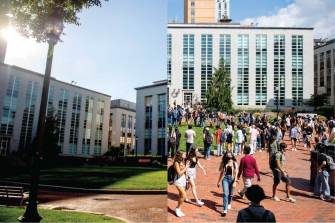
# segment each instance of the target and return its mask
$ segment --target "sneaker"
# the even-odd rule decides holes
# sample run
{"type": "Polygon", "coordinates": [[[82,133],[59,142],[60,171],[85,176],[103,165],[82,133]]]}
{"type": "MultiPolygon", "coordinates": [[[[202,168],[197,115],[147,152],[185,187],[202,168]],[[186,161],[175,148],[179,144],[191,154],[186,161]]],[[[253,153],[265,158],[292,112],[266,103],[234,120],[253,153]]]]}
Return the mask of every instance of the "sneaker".
{"type": "Polygon", "coordinates": [[[232,209],[231,208],[231,204],[228,205],[228,210],[232,209]]]}
{"type": "Polygon", "coordinates": [[[223,213],[226,214],[227,214],[228,211],[226,210],[225,209],[223,213]]]}
{"type": "Polygon", "coordinates": [[[287,198],[289,202],[295,203],[296,201],[297,200],[291,197],[289,197],[287,198]]]}
{"type": "Polygon", "coordinates": [[[185,199],[186,204],[187,203],[191,203],[190,199],[186,198],[188,199],[185,199]]]}
{"type": "Polygon", "coordinates": [[[204,204],[205,203],[200,200],[197,200],[196,204],[200,206],[203,206],[204,204]]]}
{"type": "Polygon", "coordinates": [[[182,209],[176,208],[175,213],[176,211],[176,216],[179,217],[183,217],[186,215],[180,210],[182,209]]]}
{"type": "Polygon", "coordinates": [[[280,201],[280,199],[279,198],[275,196],[276,197],[272,197],[272,200],[276,201],[280,201]]]}

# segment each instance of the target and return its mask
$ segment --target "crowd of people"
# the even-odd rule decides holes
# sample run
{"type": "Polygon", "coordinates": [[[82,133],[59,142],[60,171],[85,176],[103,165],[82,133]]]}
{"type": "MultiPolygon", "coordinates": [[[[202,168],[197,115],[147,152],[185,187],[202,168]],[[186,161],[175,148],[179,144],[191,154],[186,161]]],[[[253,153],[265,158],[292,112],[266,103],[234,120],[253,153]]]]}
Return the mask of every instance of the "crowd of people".
{"type": "MultiPolygon", "coordinates": [[[[326,145],[335,143],[335,119],[323,120],[317,116],[290,114],[285,114],[273,118],[268,113],[250,113],[244,112],[238,115],[230,115],[220,112],[207,112],[201,105],[195,108],[176,106],[168,110],[168,122],[169,126],[168,141],[169,155],[173,160],[172,168],[175,172],[174,178],[171,183],[175,185],[179,193],[179,200],[175,211],[178,217],[186,216],[181,209],[184,201],[189,202],[187,194],[188,188],[192,187],[192,192],[198,206],[202,206],[203,202],[198,198],[196,190],[196,166],[200,167],[206,175],[206,170],[199,160],[200,155],[198,148],[203,148],[203,159],[211,160],[212,148],[216,150],[215,156],[222,157],[219,169],[220,174],[216,185],[223,188],[223,210],[222,217],[226,216],[231,205],[237,183],[242,179],[244,187],[237,193],[241,198],[245,196],[251,201],[249,208],[239,211],[238,222],[247,222],[251,215],[266,222],[275,222],[274,214],[260,206],[260,201],[265,198],[263,189],[257,185],[253,185],[254,177],[257,176],[257,181],[261,180],[256,159],[254,155],[257,152],[267,152],[269,165],[273,175],[272,200],[276,202],[280,201],[276,194],[278,185],[282,182],[286,185],[286,200],[293,203],[297,200],[291,196],[290,190],[291,182],[288,171],[286,170],[285,155],[289,144],[293,152],[297,152],[297,143],[303,143],[306,151],[311,151],[317,148],[321,154],[326,145]],[[193,128],[194,126],[203,128],[202,133],[203,145],[195,145],[196,132],[193,128]],[[181,137],[185,137],[186,145],[186,153],[180,150],[181,137]],[[183,136],[179,129],[183,123],[188,126],[183,136]],[[284,140],[284,136],[288,136],[290,140],[287,144],[284,140]],[[243,155],[238,164],[237,157],[243,155]]],[[[330,156],[325,155],[319,163],[318,173],[315,182],[315,194],[323,200],[330,199],[329,179],[330,166],[334,164],[330,156]]]]}

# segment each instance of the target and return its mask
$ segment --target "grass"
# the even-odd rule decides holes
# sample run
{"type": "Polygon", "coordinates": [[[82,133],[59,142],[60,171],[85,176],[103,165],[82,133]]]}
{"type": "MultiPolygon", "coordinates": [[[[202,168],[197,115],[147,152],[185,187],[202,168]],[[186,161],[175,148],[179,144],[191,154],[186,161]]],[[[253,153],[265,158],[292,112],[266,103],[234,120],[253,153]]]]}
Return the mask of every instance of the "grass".
{"type": "MultiPolygon", "coordinates": [[[[203,138],[203,127],[196,127],[194,125],[192,129],[196,132],[196,137],[194,140],[194,144],[197,148],[201,149],[204,147],[203,138]]],[[[179,126],[179,130],[181,134],[180,145],[180,150],[182,151],[186,151],[186,140],[184,136],[185,134],[185,132],[188,128],[189,127],[185,124],[181,124],[183,125],[179,126]]],[[[216,129],[215,127],[210,127],[210,132],[213,133],[214,139],[212,145],[212,150],[215,149],[216,149],[216,141],[214,133],[215,133],[216,129]]],[[[233,138],[233,142],[235,142],[236,138],[236,126],[235,129],[235,134],[233,138]]],[[[221,127],[222,131],[223,131],[225,127],[223,124],[221,127]]],[[[249,129],[248,128],[247,131],[247,135],[249,131],[249,129]]],[[[249,137],[246,138],[248,138],[247,143],[249,142],[249,137]]]]}
{"type": "MultiPolygon", "coordinates": [[[[42,222],[90,222],[113,223],[121,223],[124,222],[118,219],[117,219],[99,215],[82,213],[74,212],[51,210],[39,209],[39,214],[44,217],[43,218],[42,222]]],[[[18,222],[17,218],[23,214],[25,210],[26,209],[20,208],[13,208],[1,207],[0,205],[0,222],[18,222]]]]}
{"type": "MultiPolygon", "coordinates": [[[[136,167],[116,167],[110,166],[106,167],[94,166],[82,166],[84,167],[63,168],[45,169],[41,170],[40,184],[54,185],[59,186],[76,187],[90,189],[128,189],[151,190],[155,189],[160,190],[166,190],[166,169],[158,168],[136,167]]],[[[2,180],[6,180],[27,183],[29,183],[30,175],[26,173],[18,174],[13,174],[7,173],[7,175],[1,177],[2,180]]]]}

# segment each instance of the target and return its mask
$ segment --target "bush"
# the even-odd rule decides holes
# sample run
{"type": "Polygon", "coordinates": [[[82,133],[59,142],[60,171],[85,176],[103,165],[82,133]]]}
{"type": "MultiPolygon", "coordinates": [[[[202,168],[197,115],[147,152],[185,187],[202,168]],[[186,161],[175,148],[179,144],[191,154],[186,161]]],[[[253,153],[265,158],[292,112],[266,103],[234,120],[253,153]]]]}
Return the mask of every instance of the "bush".
{"type": "Polygon", "coordinates": [[[332,117],[334,117],[334,111],[335,113],[334,109],[335,111],[334,107],[330,106],[322,106],[324,107],[320,107],[316,109],[316,113],[319,115],[321,115],[327,117],[328,119],[332,117]]]}

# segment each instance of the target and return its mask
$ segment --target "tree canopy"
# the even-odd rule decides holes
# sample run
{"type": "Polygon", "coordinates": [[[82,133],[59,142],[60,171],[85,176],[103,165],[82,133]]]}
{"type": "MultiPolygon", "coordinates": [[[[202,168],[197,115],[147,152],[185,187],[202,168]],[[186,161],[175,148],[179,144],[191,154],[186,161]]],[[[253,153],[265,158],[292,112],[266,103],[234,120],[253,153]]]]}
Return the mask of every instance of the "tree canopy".
{"type": "Polygon", "coordinates": [[[69,24],[80,25],[78,14],[83,10],[81,9],[89,8],[93,6],[101,6],[102,1],[109,1],[107,0],[2,0],[2,6],[8,6],[9,11],[12,16],[11,21],[16,28],[18,32],[27,37],[33,38],[40,42],[46,42],[48,39],[47,35],[45,31],[46,23],[50,17],[56,12],[58,13],[64,24],[69,24]]]}
{"type": "Polygon", "coordinates": [[[231,94],[231,79],[230,74],[225,67],[225,64],[223,59],[221,59],[219,64],[219,68],[215,70],[214,74],[213,75],[212,82],[207,92],[206,99],[207,99],[206,104],[207,109],[214,111],[231,112],[233,108],[232,109],[233,105],[231,94]]]}

